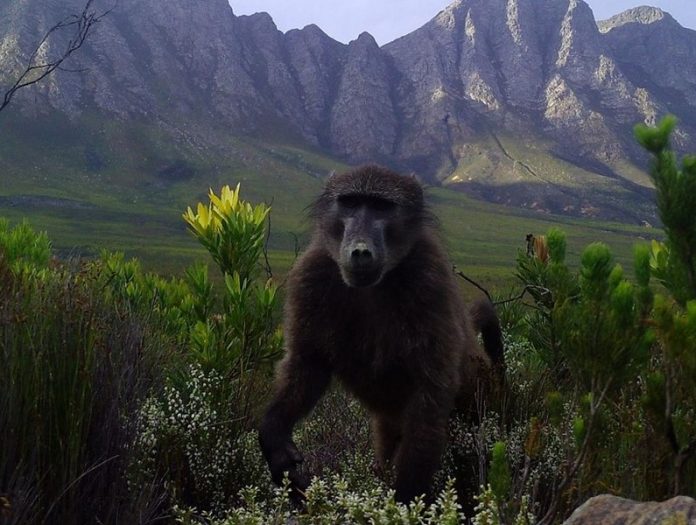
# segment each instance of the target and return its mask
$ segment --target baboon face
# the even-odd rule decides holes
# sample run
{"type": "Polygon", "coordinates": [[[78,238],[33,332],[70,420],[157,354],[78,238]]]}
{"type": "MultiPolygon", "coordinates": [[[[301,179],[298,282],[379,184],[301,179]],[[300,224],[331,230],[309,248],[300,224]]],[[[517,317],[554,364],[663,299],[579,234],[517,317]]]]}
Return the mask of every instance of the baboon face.
{"type": "Polygon", "coordinates": [[[321,233],[321,242],[339,268],[345,284],[350,287],[366,287],[378,285],[389,271],[396,267],[410,251],[417,240],[424,216],[422,187],[415,179],[404,177],[383,168],[368,166],[355,171],[333,176],[329,179],[324,191],[312,208],[312,215],[318,222],[318,229],[321,233]]]}
{"type": "Polygon", "coordinates": [[[389,257],[395,250],[393,235],[399,221],[399,210],[395,203],[383,198],[349,194],[338,197],[335,202],[332,224],[329,231],[334,249],[332,255],[340,268],[343,279],[349,287],[364,287],[378,284],[390,268],[393,257],[389,257]]]}

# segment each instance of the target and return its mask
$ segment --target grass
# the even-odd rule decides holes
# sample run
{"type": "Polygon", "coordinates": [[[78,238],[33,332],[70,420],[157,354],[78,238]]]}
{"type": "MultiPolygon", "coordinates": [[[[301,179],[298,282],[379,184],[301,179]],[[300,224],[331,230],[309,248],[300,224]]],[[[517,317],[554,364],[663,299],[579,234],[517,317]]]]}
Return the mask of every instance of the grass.
{"type": "MultiPolygon", "coordinates": [[[[291,141],[271,143],[231,136],[228,130],[205,130],[215,137],[208,151],[201,151],[185,143],[173,143],[167,134],[148,125],[98,121],[88,114],[76,124],[48,118],[39,125],[8,112],[0,130],[6,138],[0,145],[0,215],[16,222],[26,218],[39,230],[46,230],[59,254],[96,254],[102,247],[140,258],[146,268],[174,274],[204,254],[187,230],[180,214],[187,208],[204,199],[208,189],[241,182],[243,197],[252,202],[264,201],[272,204],[270,258],[277,273],[283,274],[293,262],[296,247],[305,244],[309,225],[304,219],[304,209],[321,189],[321,175],[348,167],[316,151],[304,149],[291,141]],[[161,175],[161,171],[182,164],[189,170],[175,180],[161,175]]],[[[563,228],[568,233],[570,262],[576,260],[582,246],[598,239],[608,243],[624,266],[630,267],[632,244],[658,235],[658,231],[621,224],[548,215],[481,202],[446,188],[429,188],[428,198],[440,220],[453,261],[466,273],[491,285],[509,282],[517,250],[523,248],[526,233],[543,234],[551,225],[563,228]]],[[[502,137],[506,149],[520,156],[520,145],[502,137]]],[[[528,162],[542,163],[539,151],[527,150],[528,162]]]]}
{"type": "Polygon", "coordinates": [[[582,167],[560,157],[554,151],[554,146],[545,139],[533,136],[523,137],[504,132],[481,134],[458,150],[459,164],[453,173],[444,175],[443,181],[446,186],[470,187],[474,191],[486,191],[491,187],[498,189],[492,198],[497,202],[508,203],[533,208],[540,208],[557,212],[562,208],[577,215],[590,215],[597,212],[590,207],[599,208],[603,217],[613,217],[617,220],[638,223],[643,221],[654,222],[654,208],[651,200],[645,194],[652,185],[647,174],[628,161],[618,161],[604,165],[582,167]]]}
{"type": "MultiPolygon", "coordinates": [[[[569,240],[569,261],[576,263],[582,248],[591,242],[599,240],[610,245],[618,260],[628,269],[632,264],[632,245],[661,235],[658,230],[605,222],[546,215],[480,202],[459,193],[441,188],[433,188],[428,191],[429,200],[441,222],[442,231],[454,263],[469,275],[496,284],[509,279],[518,249],[523,249],[526,233],[542,234],[552,226],[558,226],[567,232],[569,240]]],[[[101,248],[123,251],[142,260],[145,267],[170,273],[179,271],[195,260],[204,257],[204,251],[187,231],[180,215],[186,203],[182,202],[180,207],[165,206],[145,213],[135,205],[103,206],[85,209],[66,209],[46,207],[9,207],[0,205],[0,214],[15,222],[27,217],[37,229],[46,230],[60,253],[95,254],[101,248]]],[[[264,193],[257,179],[241,178],[243,195],[251,200],[265,200],[273,203],[270,260],[277,273],[284,274],[294,259],[296,238],[300,248],[305,241],[308,224],[302,220],[302,209],[313,193],[306,191],[296,198],[286,193],[264,193]]],[[[198,194],[188,202],[192,206],[202,196],[198,194]]],[[[319,184],[314,184],[312,190],[319,191],[319,184]]]]}
{"type": "Polygon", "coordinates": [[[160,357],[169,356],[161,339],[147,349],[143,341],[150,338],[150,332],[127,311],[116,316],[114,307],[104,301],[92,277],[72,266],[50,272],[27,273],[23,279],[13,278],[7,270],[6,261],[0,257],[0,311],[5,317],[0,328],[2,339],[0,350],[5,365],[0,372],[3,388],[0,397],[0,426],[3,430],[3,447],[0,456],[0,483],[15,510],[0,516],[0,522],[15,523],[82,523],[119,506],[127,492],[121,473],[124,469],[130,430],[123,422],[124,415],[132,412],[151,387],[150,379],[158,373],[160,357]]]}

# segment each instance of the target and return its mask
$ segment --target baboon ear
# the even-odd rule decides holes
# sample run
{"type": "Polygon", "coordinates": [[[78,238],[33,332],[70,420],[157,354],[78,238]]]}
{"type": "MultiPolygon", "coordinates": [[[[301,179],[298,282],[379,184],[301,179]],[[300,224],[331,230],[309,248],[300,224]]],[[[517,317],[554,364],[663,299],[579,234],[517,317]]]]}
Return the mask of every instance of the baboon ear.
{"type": "Polygon", "coordinates": [[[424,185],[422,180],[421,179],[415,172],[411,172],[408,176],[408,177],[422,186],[424,185]]]}

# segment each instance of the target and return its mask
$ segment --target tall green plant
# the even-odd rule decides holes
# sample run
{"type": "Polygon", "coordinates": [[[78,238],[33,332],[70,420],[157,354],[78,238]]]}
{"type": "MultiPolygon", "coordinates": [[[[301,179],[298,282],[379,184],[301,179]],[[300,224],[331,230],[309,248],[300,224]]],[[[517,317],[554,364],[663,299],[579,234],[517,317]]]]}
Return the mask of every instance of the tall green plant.
{"type": "MultiPolygon", "coordinates": [[[[519,253],[517,273],[532,301],[527,319],[527,331],[535,352],[545,365],[535,382],[544,388],[541,392],[548,402],[538,408],[547,412],[542,418],[533,411],[535,424],[529,424],[531,441],[538,442],[540,436],[553,434],[550,427],[556,427],[569,418],[561,414],[570,410],[570,435],[574,437],[565,444],[565,460],[542,519],[542,523],[552,523],[561,507],[564,492],[576,483],[588,459],[598,446],[595,437],[602,410],[608,401],[617,402],[625,386],[643,370],[648,358],[652,337],[644,321],[651,304],[649,261],[644,247],[636,247],[635,270],[639,282],[634,284],[624,278],[623,268],[613,262],[610,249],[602,243],[589,244],[582,253],[579,270],[572,272],[565,261],[566,238],[561,230],[553,229],[535,241],[541,255],[519,253]]],[[[536,460],[535,446],[525,450],[526,459],[523,472],[530,472],[536,460]]],[[[527,484],[523,474],[519,487],[527,484]]]]}
{"type": "Polygon", "coordinates": [[[0,222],[0,400],[0,493],[9,508],[1,511],[0,521],[8,517],[8,523],[80,523],[91,520],[114,524],[114,515],[127,519],[146,510],[130,508],[122,473],[129,431],[121,417],[131,412],[145,395],[152,369],[145,364],[155,355],[147,344],[155,346],[158,356],[166,356],[166,346],[135,318],[103,295],[96,268],[56,261],[50,264],[50,246],[45,233],[35,233],[26,222],[11,229],[7,223],[0,222]]]}
{"type": "Polygon", "coordinates": [[[26,220],[11,228],[7,220],[0,218],[0,258],[4,259],[6,265],[16,274],[28,273],[33,274],[40,273],[46,270],[51,256],[51,245],[45,232],[35,232],[26,220]]]}
{"type": "Polygon", "coordinates": [[[263,251],[266,229],[266,219],[271,209],[262,203],[254,206],[240,198],[240,184],[232,191],[228,185],[223,187],[218,197],[211,189],[209,195],[210,202],[207,206],[199,202],[195,212],[189,207],[183,216],[193,234],[208,251],[223,273],[228,275],[239,274],[242,281],[254,276],[258,261],[263,251]]]}
{"type": "Polygon", "coordinates": [[[133,289],[133,305],[159,305],[172,322],[180,318],[189,366],[179,368],[167,379],[163,392],[150,398],[138,414],[139,432],[134,444],[137,458],[133,464],[129,476],[133,488],[162,479],[169,492],[171,503],[222,513],[236,500],[238,491],[255,478],[262,479],[261,474],[251,469],[247,449],[249,422],[260,393],[257,378],[265,379],[267,367],[280,352],[281,339],[276,320],[277,288],[272,279],[261,279],[260,262],[264,249],[267,217],[270,209],[262,204],[254,206],[241,199],[239,186],[233,191],[226,185],[218,196],[211,190],[208,204],[198,203],[195,213],[191,207],[182,215],[191,232],[206,249],[223,274],[222,286],[215,288],[209,278],[206,265],[199,264],[187,269],[185,280],[168,282],[123,268],[122,262],[116,265],[114,275],[133,289]]]}
{"type": "MultiPolygon", "coordinates": [[[[219,370],[231,370],[242,371],[261,363],[270,361],[278,352],[281,344],[274,317],[277,301],[277,288],[271,277],[263,281],[259,279],[260,259],[264,251],[268,215],[271,209],[264,204],[253,205],[240,198],[240,185],[233,190],[228,186],[223,187],[219,196],[210,189],[208,204],[198,203],[195,213],[190,206],[183,216],[193,234],[208,251],[224,276],[224,285],[221,314],[204,318],[201,314],[200,299],[197,311],[199,316],[191,331],[191,348],[201,365],[219,370]]],[[[209,297],[211,291],[206,277],[200,269],[189,271],[189,279],[198,298],[209,297]]]]}
{"type": "Polygon", "coordinates": [[[659,342],[659,367],[646,377],[647,390],[644,401],[658,428],[662,429],[672,455],[672,490],[674,494],[696,492],[696,469],[693,464],[696,453],[696,349],[696,156],[690,155],[684,157],[680,164],[670,145],[670,137],[677,123],[675,116],[667,116],[656,127],[636,126],[635,133],[640,144],[654,156],[650,171],[656,190],[658,211],[667,237],[664,243],[653,241],[651,251],[647,257],[653,274],[662,284],[666,293],[658,293],[655,298],[652,318],[659,342]],[[687,464],[692,466],[687,480],[687,464]]]}

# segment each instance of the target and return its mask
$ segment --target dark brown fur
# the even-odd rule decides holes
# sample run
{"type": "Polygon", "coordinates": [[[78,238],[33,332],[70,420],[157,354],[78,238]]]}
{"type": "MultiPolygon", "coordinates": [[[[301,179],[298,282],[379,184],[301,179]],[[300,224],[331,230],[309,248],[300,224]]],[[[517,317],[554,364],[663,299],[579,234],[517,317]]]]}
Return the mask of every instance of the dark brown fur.
{"type": "MultiPolygon", "coordinates": [[[[446,442],[448,418],[456,405],[469,409],[482,383],[488,381],[491,358],[477,345],[475,331],[484,328],[484,341],[495,346],[500,334],[493,307],[482,303],[474,307],[474,315],[468,314],[451,267],[423,201],[420,183],[379,167],[369,166],[330,178],[324,191],[312,208],[316,228],[310,245],[289,274],[285,312],[286,355],[277,369],[276,393],[260,428],[261,447],[277,483],[287,471],[294,485],[302,490],[307,484],[297,467],[302,458],[291,440],[292,427],[312,409],[334,376],[369,410],[378,460],[396,467],[396,499],[406,502],[428,491],[446,442]],[[337,199],[347,195],[388,200],[396,206],[388,215],[383,236],[386,244],[385,271],[377,284],[359,287],[348,286],[338,251],[346,240],[335,219],[337,199]]],[[[492,355],[497,362],[502,359],[502,347],[499,343],[492,355]]]]}

